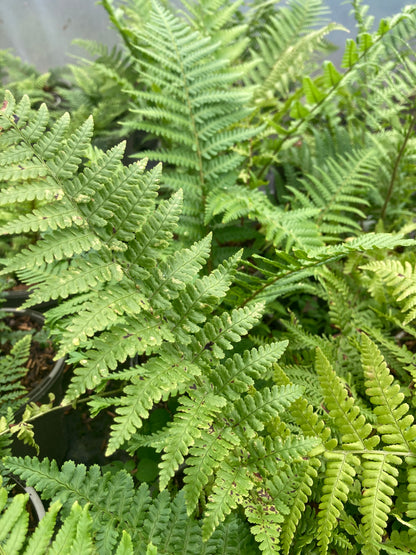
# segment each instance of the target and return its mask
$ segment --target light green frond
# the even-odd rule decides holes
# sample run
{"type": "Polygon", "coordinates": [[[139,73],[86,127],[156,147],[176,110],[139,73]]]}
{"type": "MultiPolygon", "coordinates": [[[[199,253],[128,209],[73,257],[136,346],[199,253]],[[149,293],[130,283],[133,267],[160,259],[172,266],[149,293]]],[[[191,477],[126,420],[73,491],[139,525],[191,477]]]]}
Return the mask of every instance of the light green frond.
{"type": "Polygon", "coordinates": [[[192,284],[188,284],[186,288],[177,299],[173,301],[171,309],[167,312],[174,323],[173,331],[177,334],[179,339],[185,344],[190,342],[189,332],[195,333],[200,330],[200,326],[206,321],[207,316],[226,294],[231,284],[231,282],[236,270],[236,266],[242,256],[240,251],[228,260],[218,266],[214,271],[207,275],[195,280],[192,284]]]}
{"type": "Polygon", "coordinates": [[[264,489],[259,492],[255,499],[244,499],[242,503],[247,519],[251,526],[250,530],[257,542],[260,550],[266,554],[279,552],[279,537],[284,516],[277,510],[272,502],[268,502],[268,493],[264,489]]]}
{"type": "Polygon", "coordinates": [[[238,437],[233,433],[228,424],[222,424],[215,426],[211,426],[209,430],[201,430],[201,437],[196,440],[194,446],[190,448],[190,455],[187,460],[187,467],[185,468],[184,487],[184,492],[187,504],[188,512],[190,514],[194,511],[200,497],[201,493],[212,475],[239,442],[238,437]]]}
{"type": "Polygon", "coordinates": [[[377,347],[366,335],[362,335],[362,362],[365,378],[366,392],[371,402],[375,406],[374,411],[377,417],[377,430],[382,438],[383,442],[387,444],[385,448],[388,451],[394,451],[416,453],[416,427],[413,423],[415,418],[409,412],[409,407],[407,403],[403,403],[404,395],[400,390],[400,384],[394,383],[394,378],[390,372],[383,357],[377,347]]]}
{"type": "Polygon", "coordinates": [[[153,211],[162,167],[158,166],[145,173],[147,159],[126,167],[119,167],[117,172],[113,173],[111,181],[102,186],[95,192],[94,197],[88,204],[80,204],[80,210],[94,232],[106,242],[110,248],[119,248],[120,242],[127,242],[133,240],[149,215],[153,211]]]}
{"type": "Polygon", "coordinates": [[[396,259],[383,260],[373,261],[368,264],[362,266],[362,269],[376,273],[377,277],[383,281],[387,286],[392,288],[391,294],[395,301],[403,306],[403,312],[407,313],[403,321],[404,325],[410,323],[416,316],[416,269],[407,260],[403,263],[396,259]]]}
{"type": "Polygon", "coordinates": [[[231,87],[242,75],[243,71],[231,66],[227,60],[217,55],[222,46],[209,37],[205,37],[181,19],[171,14],[155,1],[151,16],[138,40],[138,69],[146,87],[143,92],[135,92],[131,125],[161,138],[162,142],[160,148],[141,152],[140,155],[156,160],[166,162],[165,183],[174,190],[184,187],[184,215],[191,217],[192,222],[184,218],[179,231],[187,241],[201,237],[204,208],[204,197],[219,183],[234,183],[237,177],[235,171],[243,159],[235,151],[234,147],[253,136],[254,131],[240,124],[251,111],[248,107],[251,92],[231,87]]]}
{"type": "Polygon", "coordinates": [[[380,163],[380,151],[375,147],[371,147],[347,154],[342,157],[338,156],[327,160],[324,168],[318,168],[316,175],[311,175],[301,181],[306,191],[302,193],[293,187],[289,187],[294,196],[304,208],[313,207],[319,210],[315,220],[321,233],[325,235],[327,240],[333,240],[341,233],[356,234],[361,230],[356,218],[365,219],[364,209],[369,204],[365,198],[369,190],[375,186],[380,178],[378,170],[380,163]]]}
{"type": "Polygon", "coordinates": [[[223,412],[224,417],[232,424],[237,434],[247,439],[255,437],[265,428],[265,424],[270,421],[286,408],[301,395],[301,388],[294,385],[288,385],[286,386],[275,386],[271,389],[265,388],[252,394],[248,394],[241,398],[234,401],[232,405],[228,405],[223,412]]]}
{"type": "MultiPolygon", "coordinates": [[[[290,414],[293,416],[295,422],[306,436],[319,437],[328,449],[336,445],[336,440],[331,439],[331,429],[325,425],[325,421],[315,412],[313,407],[305,398],[301,397],[293,402],[289,409],[290,414]]],[[[290,379],[281,367],[276,364],[274,377],[275,381],[278,385],[287,385],[291,383],[290,379]]]]}
{"type": "Polygon", "coordinates": [[[415,526],[416,524],[416,467],[414,459],[411,461],[407,460],[409,466],[407,471],[408,477],[408,505],[406,513],[412,525],[415,526]]]}
{"type": "Polygon", "coordinates": [[[200,331],[193,338],[191,345],[195,360],[209,360],[213,356],[218,359],[222,359],[225,355],[224,351],[230,350],[235,342],[239,342],[242,336],[257,323],[261,316],[263,308],[263,304],[258,304],[232,310],[231,313],[224,313],[220,316],[215,316],[208,321],[200,331]]]}
{"type": "Polygon", "coordinates": [[[62,272],[57,275],[47,275],[42,279],[40,278],[38,283],[35,287],[29,301],[26,302],[25,306],[31,306],[50,299],[56,299],[60,297],[64,299],[71,295],[86,292],[90,290],[94,290],[99,284],[111,281],[118,282],[122,279],[123,275],[120,265],[114,262],[107,257],[102,257],[93,251],[78,259],[69,268],[64,265],[61,266],[62,272]]]}
{"type": "Polygon", "coordinates": [[[226,403],[224,399],[212,393],[198,392],[191,394],[190,400],[186,396],[180,398],[180,404],[170,427],[170,431],[166,438],[166,444],[163,451],[162,460],[159,466],[160,470],[159,481],[161,490],[165,488],[168,482],[178,468],[183,462],[185,457],[188,453],[190,448],[201,435],[201,429],[207,430],[210,426],[214,417],[226,403]]]}
{"type": "Polygon", "coordinates": [[[212,495],[208,499],[206,514],[202,528],[203,539],[208,539],[214,530],[237,505],[240,497],[245,498],[252,486],[252,482],[248,476],[245,468],[236,464],[231,465],[224,461],[219,469],[216,482],[214,486],[212,495]]]}
{"type": "Polygon", "coordinates": [[[159,263],[158,267],[149,271],[150,276],[146,281],[150,292],[149,299],[153,306],[159,308],[169,308],[170,303],[169,301],[177,297],[180,291],[184,289],[186,281],[190,281],[199,271],[207,259],[210,253],[211,233],[203,239],[193,245],[188,249],[183,249],[159,263]],[[157,286],[153,286],[156,282],[157,286]]]}
{"type": "MultiPolygon", "coordinates": [[[[19,183],[17,187],[8,189],[1,192],[0,202],[0,206],[2,206],[16,202],[20,202],[36,200],[45,200],[50,201],[54,199],[59,200],[62,196],[62,189],[55,184],[49,177],[47,177],[38,181],[30,181],[26,184],[19,183]]],[[[19,173],[19,179],[23,176],[19,173]]]]}
{"type": "Polygon", "coordinates": [[[101,242],[97,236],[87,229],[75,227],[63,230],[56,230],[44,235],[44,237],[34,245],[29,245],[28,249],[23,249],[20,253],[16,254],[7,266],[8,273],[23,269],[27,266],[42,266],[44,262],[49,263],[72,257],[76,254],[80,254],[92,250],[99,250],[101,247],[101,242]]]}
{"type": "Polygon", "coordinates": [[[33,210],[32,214],[23,215],[14,221],[8,223],[0,228],[0,234],[11,234],[26,233],[32,231],[38,231],[43,232],[49,230],[63,229],[75,225],[82,225],[84,222],[80,214],[67,201],[63,200],[50,205],[46,205],[40,208],[33,210]]]}
{"type": "Polygon", "coordinates": [[[142,268],[150,268],[154,267],[163,247],[167,247],[173,235],[173,231],[176,227],[182,208],[182,191],[180,190],[172,196],[169,200],[161,202],[157,208],[150,216],[141,229],[141,233],[136,236],[135,240],[130,242],[126,251],[126,257],[130,266],[129,273],[135,278],[146,278],[149,274],[142,268]]]}
{"type": "Polygon", "coordinates": [[[21,381],[28,371],[25,365],[29,359],[31,342],[31,335],[29,334],[20,338],[12,347],[9,354],[0,356],[0,386],[2,393],[0,400],[0,415],[5,417],[10,409],[14,412],[24,405],[27,389],[22,385],[21,381]]]}
{"type": "Polygon", "coordinates": [[[312,493],[312,485],[317,476],[317,470],[320,465],[320,461],[312,457],[305,466],[297,469],[300,475],[299,480],[296,481],[296,489],[286,517],[282,526],[281,538],[282,550],[284,555],[288,554],[298,525],[305,509],[306,504],[312,493]]]}
{"type": "MultiPolygon", "coordinates": [[[[189,362],[183,361],[178,353],[176,360],[172,358],[166,360],[157,358],[151,359],[143,369],[138,369],[137,373],[123,391],[126,396],[119,399],[116,415],[106,453],[110,455],[135,433],[142,425],[144,419],[148,417],[149,412],[153,405],[162,399],[167,399],[169,395],[173,395],[183,388],[184,384],[192,381],[200,372],[198,367],[189,362]]],[[[186,428],[188,419],[193,417],[192,410],[189,415],[185,412],[183,420],[178,414],[178,419],[186,428]]],[[[201,416],[205,408],[202,402],[201,409],[201,416]]],[[[180,457],[179,453],[174,453],[174,457],[180,457]]],[[[196,406],[192,403],[191,408],[196,410],[196,406]]],[[[214,410],[215,402],[209,410],[214,410]]],[[[170,467],[169,472],[175,472],[170,467]]],[[[171,440],[175,440],[172,435],[171,440]]],[[[181,441],[180,437],[176,438],[181,441]]]]}
{"type": "Polygon", "coordinates": [[[360,409],[354,402],[354,398],[348,395],[347,391],[340,379],[335,373],[327,359],[318,348],[316,356],[316,369],[324,396],[325,405],[336,425],[342,435],[342,441],[344,449],[351,450],[363,450],[372,448],[380,441],[377,435],[369,437],[372,431],[371,425],[367,423],[365,417],[360,413],[360,409]]]}
{"type": "Polygon", "coordinates": [[[257,349],[253,348],[249,351],[245,351],[242,357],[239,353],[234,354],[232,358],[228,358],[224,364],[214,369],[209,375],[211,382],[214,386],[217,393],[220,393],[231,401],[235,401],[254,384],[254,380],[259,379],[265,380],[271,373],[272,364],[279,359],[283,353],[287,345],[287,341],[281,341],[262,346],[257,349]]]}
{"type": "Polygon", "coordinates": [[[375,454],[364,454],[362,463],[363,469],[363,486],[364,490],[360,506],[360,511],[363,516],[362,518],[363,530],[366,540],[366,545],[363,549],[363,554],[368,555],[376,555],[380,551],[373,545],[377,542],[380,542],[385,532],[387,525],[388,516],[392,505],[392,497],[398,483],[397,479],[399,472],[397,466],[401,465],[401,459],[394,455],[386,453],[379,453],[375,454]]]}
{"type": "Polygon", "coordinates": [[[327,452],[325,455],[327,459],[325,476],[318,516],[319,520],[318,535],[318,542],[320,546],[320,551],[323,555],[328,553],[328,547],[331,541],[334,530],[338,524],[338,519],[346,501],[360,462],[357,457],[347,452],[343,453],[338,453],[327,452]]]}
{"type": "Polygon", "coordinates": [[[61,337],[59,353],[58,356],[63,356],[95,334],[108,328],[117,322],[123,314],[137,315],[143,310],[147,310],[150,308],[145,298],[135,287],[130,284],[130,287],[122,281],[118,283],[112,283],[110,287],[97,291],[97,295],[90,295],[90,299],[84,303],[81,310],[72,318],[71,322],[66,328],[61,337]]]}

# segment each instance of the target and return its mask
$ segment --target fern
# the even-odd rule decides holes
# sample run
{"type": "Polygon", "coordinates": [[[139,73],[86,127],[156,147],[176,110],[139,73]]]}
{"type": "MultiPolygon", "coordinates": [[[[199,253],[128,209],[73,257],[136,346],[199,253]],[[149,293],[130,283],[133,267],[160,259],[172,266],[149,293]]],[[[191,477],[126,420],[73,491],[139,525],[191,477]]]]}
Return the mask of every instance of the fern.
{"type": "MultiPolygon", "coordinates": [[[[29,252],[34,261],[34,268],[17,270],[21,276],[37,282],[29,303],[51,298],[64,299],[59,308],[53,309],[51,318],[60,320],[55,332],[61,343],[59,355],[69,354],[80,363],[75,371],[64,402],[75,401],[87,389],[103,389],[110,378],[124,380],[119,397],[93,396],[89,404],[95,413],[112,404],[117,404],[116,415],[107,449],[108,455],[128,442],[141,427],[155,403],[177,395],[179,407],[167,427],[152,441],[158,449],[162,437],[164,445],[159,479],[161,488],[165,488],[186,458],[192,475],[197,468],[203,472],[196,485],[191,478],[184,488],[189,513],[193,510],[200,495],[204,495],[209,479],[213,480],[212,501],[208,502],[203,528],[204,539],[208,538],[238,503],[229,501],[228,491],[230,476],[237,476],[246,497],[251,489],[252,480],[240,474],[239,450],[249,449],[248,443],[301,394],[297,386],[268,387],[256,385],[256,380],[271,373],[271,366],[284,349],[284,342],[267,349],[245,351],[241,357],[233,348],[261,318],[263,306],[251,304],[227,313],[218,308],[229,287],[239,259],[238,254],[205,277],[198,275],[209,255],[210,236],[171,255],[169,249],[179,212],[180,194],[156,208],[155,198],[160,172],[159,166],[146,173],[144,162],[125,168],[119,162],[121,150],[117,147],[79,168],[71,153],[76,142],[84,143],[86,130],[83,126],[79,131],[63,133],[59,162],[48,165],[49,177],[61,186],[62,198],[50,206],[60,203],[69,206],[82,226],[68,222],[60,230],[50,225],[29,252]],[[95,243],[85,242],[86,250],[61,248],[62,241],[73,237],[72,229],[86,229],[95,243]],[[142,357],[142,363],[125,372],[116,372],[119,363],[136,356],[142,357]],[[227,421],[234,422],[231,434],[219,432],[227,421]],[[55,237],[60,240],[52,257],[51,244],[55,237]],[[70,167],[74,174],[72,179],[67,175],[70,167]],[[206,438],[213,433],[212,441],[207,444],[206,438]],[[218,310],[210,316],[208,308],[218,310]],[[66,167],[61,175],[59,167],[66,167]]],[[[17,128],[11,124],[15,142],[22,140],[17,128]]]]}
{"type": "Polygon", "coordinates": [[[377,273],[378,279],[382,280],[392,291],[392,295],[397,303],[403,304],[403,311],[407,313],[403,321],[404,324],[408,324],[416,317],[415,278],[414,268],[410,262],[406,261],[403,263],[398,260],[387,260],[385,261],[374,261],[361,267],[365,270],[377,273]]]}
{"type": "Polygon", "coordinates": [[[0,358],[0,382],[2,393],[0,400],[0,413],[2,417],[6,416],[8,411],[15,412],[23,405],[27,394],[26,388],[21,384],[21,380],[27,374],[27,368],[24,366],[28,359],[30,353],[31,335],[26,335],[17,341],[13,346],[9,354],[0,358]]]}
{"type": "Polygon", "coordinates": [[[242,71],[237,68],[232,70],[224,58],[214,56],[218,47],[212,39],[201,35],[184,22],[167,11],[155,0],[149,21],[137,37],[137,66],[145,91],[130,91],[134,103],[130,111],[134,117],[129,124],[129,128],[140,129],[163,139],[162,149],[143,151],[139,154],[166,163],[164,182],[170,190],[184,189],[184,208],[181,232],[187,241],[202,237],[205,198],[212,189],[231,185],[235,182],[242,159],[234,149],[235,145],[251,137],[256,130],[245,128],[241,123],[251,110],[248,106],[251,92],[231,88],[232,84],[242,77],[242,71]]]}
{"type": "Polygon", "coordinates": [[[326,25],[318,29],[314,28],[324,23],[324,17],[328,13],[321,0],[307,0],[305,1],[291,1],[287,7],[282,8],[268,20],[262,33],[255,46],[255,54],[258,58],[258,62],[249,74],[250,80],[256,84],[255,100],[257,104],[271,104],[271,98],[285,99],[294,83],[302,76],[305,66],[309,61],[308,68],[312,60],[312,55],[325,50],[324,37],[334,29],[345,29],[335,24],[326,25]]]}
{"type": "MultiPolygon", "coordinates": [[[[55,504],[44,528],[27,540],[22,499],[15,505],[20,516],[6,537],[17,541],[15,550],[121,553],[340,553],[410,552],[414,547],[415,506],[414,343],[413,238],[412,171],[415,151],[413,86],[416,70],[412,54],[415,8],[409,7],[374,30],[359,0],[352,2],[359,35],[347,41],[341,68],[318,60],[330,47],[326,34],[339,26],[328,22],[321,0],[297,0],[276,9],[273,2],[254,0],[248,6],[224,0],[182,3],[182,12],[156,0],[131,0],[118,6],[102,1],[124,44],[125,51],[83,43],[96,60],[72,67],[72,85],[59,88],[66,115],[31,102],[7,92],[0,113],[0,232],[5,240],[28,232],[30,239],[20,253],[2,261],[4,275],[14,271],[32,290],[27,306],[54,299],[57,305],[46,314],[47,324],[59,346],[58,356],[66,356],[74,368],[63,404],[86,401],[93,416],[110,408],[114,413],[106,454],[124,449],[133,455],[143,445],[160,453],[155,495],[124,471],[112,475],[66,462],[61,470],[48,460],[6,458],[4,466],[40,489],[55,504]],[[165,164],[125,163],[125,155],[143,145],[149,150],[138,153],[165,164]],[[153,410],[169,405],[169,416],[155,429],[153,410]],[[113,146],[123,136],[128,143],[113,146]]],[[[31,439],[31,421],[52,408],[29,406],[20,423],[13,424],[10,406],[0,420],[0,438],[5,453],[11,433],[31,439]]],[[[0,401],[14,403],[5,392],[0,401]]]]}
{"type": "MultiPolygon", "coordinates": [[[[203,547],[201,526],[197,521],[187,516],[183,497],[181,493],[172,500],[166,490],[152,500],[148,486],[144,484],[135,490],[131,476],[122,470],[113,475],[102,474],[97,466],[86,469],[84,465],[77,465],[67,461],[59,471],[55,462],[45,459],[41,462],[27,457],[23,459],[10,457],[5,462],[8,468],[41,491],[43,498],[51,500],[52,504],[46,517],[40,522],[25,551],[13,551],[29,554],[42,545],[46,549],[54,531],[54,525],[58,510],[63,523],[50,547],[50,552],[79,553],[82,545],[82,552],[121,553],[145,552],[149,545],[155,545],[160,553],[194,553],[203,549],[217,549],[216,553],[239,553],[237,540],[235,546],[228,546],[229,551],[225,551],[228,541],[227,535],[235,526],[244,535],[244,528],[236,517],[218,527],[216,534],[203,547]]],[[[9,535],[5,523],[2,527],[2,542],[9,535]]],[[[19,519],[26,519],[24,505],[20,505],[19,519]]],[[[28,498],[22,495],[13,502],[16,506],[20,500],[22,504],[28,498]]],[[[28,522],[19,535],[23,544],[28,522]]],[[[13,510],[11,505],[3,519],[13,510]]],[[[13,534],[18,536],[15,524],[13,534]]]]}
{"type": "Polygon", "coordinates": [[[69,554],[80,553],[79,548],[84,553],[93,553],[93,545],[90,530],[92,521],[87,506],[82,509],[75,501],[63,525],[58,528],[55,523],[62,505],[58,502],[53,503],[43,518],[38,524],[34,532],[27,536],[29,520],[29,513],[25,506],[29,498],[29,494],[17,494],[5,509],[5,503],[7,499],[7,490],[1,487],[2,498],[1,503],[2,513],[0,517],[1,528],[0,543],[2,550],[6,553],[12,552],[17,554],[56,553],[64,551],[69,554]]]}

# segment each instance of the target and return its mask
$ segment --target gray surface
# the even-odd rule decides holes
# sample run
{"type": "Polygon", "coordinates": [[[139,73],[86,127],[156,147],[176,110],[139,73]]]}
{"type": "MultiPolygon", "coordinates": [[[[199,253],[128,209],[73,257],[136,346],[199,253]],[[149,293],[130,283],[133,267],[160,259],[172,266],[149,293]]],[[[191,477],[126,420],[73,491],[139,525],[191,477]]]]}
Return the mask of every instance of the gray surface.
{"type": "MultiPolygon", "coordinates": [[[[105,10],[93,0],[0,0],[0,48],[11,48],[26,61],[32,63],[41,71],[46,71],[50,68],[67,63],[71,60],[68,53],[85,55],[84,51],[70,45],[73,38],[84,38],[96,40],[109,45],[115,44],[118,40],[117,34],[110,27],[105,10]]],[[[378,22],[383,17],[399,12],[411,0],[366,0],[378,22]]],[[[341,23],[352,31],[350,36],[354,36],[354,20],[349,15],[351,5],[341,0],[326,0],[332,12],[332,20],[341,23]]],[[[328,37],[334,44],[343,45],[348,35],[342,32],[335,32],[328,37]]],[[[333,56],[334,62],[340,62],[341,52],[333,56]]]]}
{"type": "MultiPolygon", "coordinates": [[[[343,47],[347,38],[355,38],[356,32],[355,25],[355,21],[352,15],[350,15],[351,9],[351,3],[343,0],[326,0],[326,5],[330,8],[331,12],[330,20],[339,23],[340,23],[349,30],[349,33],[338,31],[331,33],[328,37],[331,42],[341,48],[331,56],[332,61],[338,66],[342,60],[343,47]]],[[[368,0],[364,3],[370,6],[368,14],[374,16],[374,26],[376,27],[382,18],[391,16],[401,11],[407,5],[412,4],[411,0],[368,0]]]]}
{"type": "Polygon", "coordinates": [[[85,55],[84,51],[71,45],[71,41],[75,38],[92,39],[110,45],[115,44],[118,39],[117,35],[110,27],[106,12],[102,6],[96,4],[94,0],[0,0],[0,49],[10,48],[25,61],[35,65],[39,71],[46,71],[51,68],[71,61],[68,53],[85,55]]]}

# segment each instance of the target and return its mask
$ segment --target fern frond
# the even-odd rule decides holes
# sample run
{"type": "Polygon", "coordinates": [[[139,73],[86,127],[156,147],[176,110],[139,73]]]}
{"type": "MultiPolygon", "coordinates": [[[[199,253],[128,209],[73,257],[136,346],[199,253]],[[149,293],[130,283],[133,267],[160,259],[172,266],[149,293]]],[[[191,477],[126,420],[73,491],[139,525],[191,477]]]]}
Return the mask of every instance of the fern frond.
{"type": "Polygon", "coordinates": [[[242,336],[259,321],[263,308],[263,304],[259,303],[242,308],[232,310],[231,313],[225,313],[220,316],[215,316],[209,320],[199,332],[195,335],[191,344],[191,348],[194,354],[194,358],[198,357],[203,361],[208,361],[213,356],[218,359],[224,358],[225,352],[231,349],[234,342],[240,341],[242,336]]]}
{"type": "MultiPolygon", "coordinates": [[[[63,553],[74,554],[79,553],[94,554],[102,548],[99,542],[94,541],[93,524],[88,504],[81,507],[76,500],[63,516],[62,503],[58,501],[53,502],[44,516],[37,524],[34,530],[29,530],[29,512],[26,506],[30,494],[16,494],[6,507],[7,493],[6,488],[0,487],[1,497],[0,508],[2,512],[0,516],[0,545],[3,552],[19,555],[36,555],[40,553],[49,553],[54,554],[63,553]],[[60,525],[57,527],[57,518],[61,519],[60,525]]],[[[123,531],[122,539],[117,548],[117,553],[132,553],[132,551],[122,551],[124,545],[131,543],[130,535],[123,531]]]]}
{"type": "Polygon", "coordinates": [[[378,169],[380,164],[380,153],[378,148],[372,147],[349,153],[342,158],[338,156],[327,161],[325,168],[318,168],[317,175],[311,175],[301,181],[305,189],[304,193],[292,187],[288,188],[303,208],[318,208],[318,213],[315,220],[320,233],[324,234],[327,240],[334,240],[339,233],[357,234],[360,229],[357,218],[365,219],[365,214],[363,210],[369,204],[365,197],[371,189],[375,187],[379,179],[378,169]]]}
{"type": "Polygon", "coordinates": [[[348,498],[349,491],[351,487],[360,462],[358,458],[352,454],[347,452],[343,453],[337,453],[327,452],[325,455],[327,459],[325,476],[318,516],[319,520],[318,535],[318,541],[320,548],[322,554],[326,554],[331,541],[333,532],[337,524],[338,518],[348,498]]]}
{"type": "Polygon", "coordinates": [[[302,469],[298,470],[301,475],[299,480],[296,483],[297,488],[291,503],[288,514],[285,519],[282,529],[281,536],[282,549],[284,554],[288,555],[299,522],[304,511],[307,502],[312,493],[312,485],[317,476],[317,470],[320,466],[320,462],[317,458],[312,458],[307,462],[310,464],[305,465],[302,473],[302,469]]]}
{"type": "Polygon", "coordinates": [[[271,420],[280,412],[300,396],[301,392],[300,387],[293,385],[275,386],[271,389],[265,387],[261,391],[257,391],[251,395],[249,394],[240,399],[235,400],[228,410],[223,411],[224,416],[228,421],[233,423],[233,426],[237,434],[247,438],[252,438],[258,435],[256,432],[262,431],[266,423],[271,420]]]}
{"type": "Polygon", "coordinates": [[[416,453],[416,427],[413,423],[415,418],[409,413],[409,407],[407,403],[403,403],[404,395],[400,390],[400,385],[393,382],[393,378],[378,348],[366,335],[362,335],[362,363],[365,376],[366,391],[372,404],[375,405],[374,412],[377,417],[377,429],[383,441],[386,445],[385,450],[390,451],[416,453]]]}
{"type": "Polygon", "coordinates": [[[406,513],[412,525],[416,525],[416,466],[413,459],[412,461],[407,460],[409,465],[407,473],[408,475],[408,505],[406,513]]]}
{"type": "Polygon", "coordinates": [[[87,252],[93,249],[98,250],[101,246],[101,242],[95,234],[83,228],[74,227],[69,229],[62,230],[57,230],[52,234],[45,234],[43,240],[35,245],[31,245],[26,249],[15,255],[8,265],[8,272],[14,272],[22,270],[28,266],[34,267],[38,266],[42,266],[44,262],[50,263],[72,257],[76,254],[87,252]]]}
{"type": "Polygon", "coordinates": [[[284,351],[287,345],[287,341],[280,341],[261,346],[257,349],[253,348],[249,351],[245,351],[242,358],[238,353],[234,354],[232,358],[228,358],[224,364],[214,369],[209,375],[211,382],[215,387],[215,392],[223,394],[229,401],[235,401],[239,399],[241,394],[255,384],[253,380],[260,379],[266,380],[270,375],[270,371],[272,364],[280,358],[284,351]]]}
{"type": "Polygon", "coordinates": [[[238,437],[233,433],[228,424],[223,424],[216,427],[212,426],[209,430],[202,430],[200,438],[195,441],[195,445],[190,448],[190,453],[185,470],[184,484],[184,492],[187,504],[188,510],[191,513],[197,505],[201,494],[214,472],[239,443],[238,437]]]}
{"type": "Polygon", "coordinates": [[[401,465],[401,459],[394,455],[386,453],[379,453],[375,454],[364,454],[362,463],[363,471],[363,483],[364,491],[359,509],[363,516],[362,520],[364,533],[366,538],[366,545],[363,549],[363,553],[367,555],[377,554],[379,550],[373,546],[376,542],[380,542],[387,526],[388,515],[390,511],[392,503],[392,498],[395,488],[398,484],[397,477],[399,473],[397,466],[401,465]]]}
{"type": "Polygon", "coordinates": [[[180,406],[176,413],[172,423],[162,457],[162,461],[159,466],[160,470],[160,475],[159,480],[161,490],[167,486],[168,482],[182,463],[190,448],[201,435],[201,430],[209,428],[214,417],[226,403],[224,399],[214,394],[203,394],[197,392],[193,394],[191,400],[184,396],[180,400],[180,406]]]}
{"type": "Polygon", "coordinates": [[[416,316],[416,270],[407,260],[403,263],[398,260],[392,259],[385,260],[373,261],[360,268],[376,273],[378,278],[382,280],[387,286],[392,288],[392,295],[396,302],[403,304],[403,311],[407,313],[403,321],[404,325],[410,323],[416,316]]]}
{"type": "Polygon", "coordinates": [[[245,468],[236,464],[231,465],[224,461],[219,470],[216,485],[214,485],[212,496],[208,499],[206,514],[202,528],[203,539],[208,539],[214,530],[225,518],[237,504],[240,498],[246,496],[252,486],[252,482],[248,476],[245,468]]]}
{"type": "Polygon", "coordinates": [[[138,57],[138,67],[147,90],[132,93],[136,105],[131,109],[135,127],[163,138],[163,144],[160,150],[145,151],[140,155],[169,164],[165,170],[165,184],[174,191],[180,186],[184,189],[184,238],[193,240],[201,236],[205,196],[220,183],[224,186],[233,184],[237,177],[236,170],[243,159],[234,150],[234,146],[250,138],[255,131],[244,127],[240,124],[252,110],[247,107],[251,92],[236,89],[230,90],[230,86],[243,75],[241,70],[231,69],[225,58],[215,56],[219,46],[210,38],[204,37],[180,19],[167,11],[155,1],[150,19],[140,35],[137,46],[138,52],[146,55],[138,57]],[[201,229],[195,236],[193,229],[201,229]],[[169,144],[169,150],[163,147],[169,144]]]}
{"type": "MultiPolygon", "coordinates": [[[[238,555],[240,551],[240,540],[250,545],[246,527],[233,518],[229,518],[224,524],[220,524],[215,532],[206,543],[202,543],[202,528],[199,521],[188,516],[184,502],[184,496],[180,492],[173,500],[166,490],[152,499],[148,486],[143,484],[135,490],[132,478],[126,471],[120,471],[113,475],[109,473],[102,475],[98,466],[93,466],[88,469],[83,465],[76,465],[72,462],[66,462],[60,471],[54,461],[9,457],[5,462],[8,469],[42,492],[42,497],[53,501],[49,511],[53,514],[37,525],[44,530],[35,540],[49,543],[51,534],[46,535],[44,529],[50,529],[51,522],[62,505],[60,516],[62,524],[51,546],[51,553],[90,553],[100,552],[132,555],[133,549],[145,554],[151,544],[169,555],[209,551],[215,548],[215,553],[238,555]]],[[[23,495],[17,498],[21,506],[27,499],[23,495]]],[[[2,526],[0,534],[8,535],[8,529],[2,526]]],[[[23,527],[19,535],[24,540],[26,531],[23,527]]],[[[3,500],[0,496],[0,506],[3,500]]]]}
{"type": "Polygon", "coordinates": [[[78,212],[66,202],[59,201],[51,205],[46,205],[38,209],[33,210],[32,214],[24,215],[14,221],[0,227],[0,234],[13,234],[26,233],[32,231],[37,231],[44,232],[49,229],[53,230],[62,229],[75,225],[81,225],[84,223],[82,218],[78,212]]]}
{"type": "Polygon", "coordinates": [[[24,405],[25,399],[27,392],[26,388],[21,384],[21,380],[28,371],[25,365],[29,358],[31,341],[31,335],[28,334],[17,341],[13,346],[9,354],[0,357],[0,385],[2,393],[0,400],[0,416],[5,417],[10,409],[14,412],[24,405]]]}
{"type": "Polygon", "coordinates": [[[379,441],[379,436],[375,436],[369,437],[372,431],[372,427],[360,413],[360,409],[354,402],[354,398],[349,396],[347,391],[339,378],[335,373],[327,359],[318,348],[316,356],[316,369],[322,389],[324,393],[325,405],[342,435],[342,441],[344,449],[349,450],[361,450],[372,449],[379,441]]]}

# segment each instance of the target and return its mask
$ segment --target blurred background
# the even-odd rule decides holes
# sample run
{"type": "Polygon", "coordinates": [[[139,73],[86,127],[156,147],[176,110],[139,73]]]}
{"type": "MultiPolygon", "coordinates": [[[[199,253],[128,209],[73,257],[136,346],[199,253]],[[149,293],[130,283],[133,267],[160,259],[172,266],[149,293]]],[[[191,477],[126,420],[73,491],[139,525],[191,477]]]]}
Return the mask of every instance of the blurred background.
{"type": "MultiPolygon", "coordinates": [[[[110,27],[105,10],[94,0],[0,0],[0,49],[12,48],[14,53],[43,72],[71,61],[70,53],[85,56],[85,52],[70,44],[74,38],[90,39],[102,42],[107,45],[112,46],[118,42],[117,34],[110,27]]],[[[371,12],[375,17],[376,23],[382,18],[399,12],[405,5],[409,4],[409,0],[367,0],[371,12]]],[[[342,0],[327,0],[326,3],[331,10],[332,20],[342,24],[354,33],[354,19],[349,15],[351,4],[342,0]]],[[[339,46],[345,44],[346,33],[334,32],[329,37],[332,42],[339,46]]],[[[332,60],[338,64],[343,52],[333,53],[332,60]]]]}

